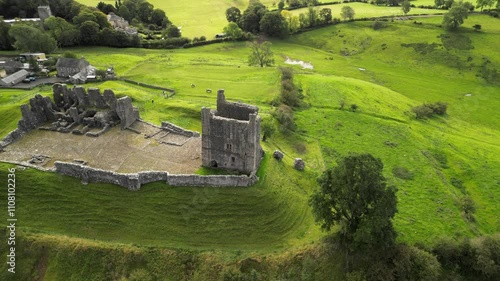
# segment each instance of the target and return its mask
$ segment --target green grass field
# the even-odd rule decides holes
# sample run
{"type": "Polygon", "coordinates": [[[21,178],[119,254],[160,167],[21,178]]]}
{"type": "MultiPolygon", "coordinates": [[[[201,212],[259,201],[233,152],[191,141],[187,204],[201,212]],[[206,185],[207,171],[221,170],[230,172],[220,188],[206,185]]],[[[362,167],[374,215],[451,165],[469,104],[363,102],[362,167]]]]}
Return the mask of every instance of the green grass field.
{"type": "MultiPolygon", "coordinates": [[[[399,242],[432,244],[440,237],[470,237],[499,232],[500,136],[499,126],[500,86],[497,81],[486,81],[477,75],[487,59],[489,68],[500,70],[500,55],[494,47],[500,44],[500,26],[495,18],[472,14],[458,32],[450,34],[438,27],[443,17],[420,18],[421,26],[409,21],[397,21],[380,30],[373,30],[371,22],[345,23],[295,35],[284,41],[272,41],[277,66],[283,65],[286,57],[312,62],[315,70],[303,70],[295,66],[295,80],[304,90],[306,107],[295,112],[297,131],[291,135],[274,134],[263,146],[268,155],[260,169],[260,183],[247,189],[173,188],[160,183],[148,184],[136,193],[111,185],[96,184],[82,185],[75,179],[32,170],[18,171],[18,215],[22,231],[28,235],[52,235],[103,241],[117,245],[231,252],[243,251],[245,255],[278,253],[303,247],[325,236],[314,223],[307,201],[321,172],[349,152],[369,152],[383,161],[388,182],[398,187],[398,212],[395,222],[399,242]],[[448,102],[448,115],[422,121],[416,120],[410,112],[412,106],[437,101],[448,102]],[[460,200],[467,194],[476,204],[475,221],[471,222],[462,215],[460,200]],[[391,171],[397,167],[407,168],[415,177],[405,180],[395,177],[391,171]],[[294,157],[305,158],[307,169],[302,174],[291,168],[294,157]],[[281,149],[287,156],[282,164],[269,157],[274,149],[281,149]],[[358,112],[339,110],[340,100],[359,106],[358,112]],[[473,32],[471,26],[476,23],[483,24],[482,32],[473,32]]],[[[264,116],[272,110],[270,102],[278,93],[278,71],[276,67],[265,68],[251,67],[246,64],[248,49],[244,42],[218,44],[183,50],[151,50],[95,48],[76,48],[70,50],[99,68],[113,64],[118,75],[139,81],[172,88],[178,92],[173,98],[165,99],[160,92],[117,81],[88,85],[113,89],[117,94],[131,96],[143,119],[158,124],[164,119],[190,129],[201,131],[200,108],[204,106],[215,107],[215,94],[206,93],[206,89],[226,89],[226,98],[259,105],[264,116]]],[[[20,116],[18,107],[38,92],[49,95],[50,88],[30,91],[2,90],[0,96],[1,136],[14,128],[20,116]]],[[[0,164],[0,179],[4,181],[9,164],[0,164]]]]}
{"type": "MultiPolygon", "coordinates": [[[[341,9],[345,6],[349,6],[353,8],[355,12],[354,18],[375,17],[388,16],[400,16],[404,15],[400,7],[379,6],[362,3],[346,3],[344,4],[326,5],[315,7],[319,10],[325,8],[330,8],[332,12],[332,17],[341,19],[341,9]]],[[[430,14],[443,13],[443,10],[430,9],[412,8],[408,14],[408,15],[423,14],[430,14]]],[[[308,8],[303,8],[301,9],[291,10],[292,14],[297,15],[301,13],[306,13],[308,8]]],[[[418,0],[415,5],[423,5],[418,3],[418,0]]]]}
{"type": "MultiPolygon", "coordinates": [[[[225,17],[225,12],[227,8],[234,6],[243,11],[248,5],[248,0],[221,0],[199,1],[186,1],[164,0],[149,0],[148,2],[152,4],[157,8],[163,9],[166,13],[168,18],[176,25],[181,28],[183,36],[190,38],[204,36],[208,39],[214,38],[217,33],[221,33],[223,28],[227,25],[227,21],[225,17]]],[[[101,0],[76,0],[79,2],[86,5],[95,7],[101,0]]],[[[272,3],[277,1],[269,0],[259,1],[272,9],[272,3]]],[[[103,0],[106,3],[114,4],[115,2],[111,0],[103,0]]]]}
{"type": "MultiPolygon", "coordinates": [[[[163,9],[166,12],[167,16],[173,23],[181,28],[183,36],[191,38],[205,36],[209,39],[214,38],[215,34],[221,33],[223,28],[227,25],[227,21],[225,17],[225,12],[227,8],[234,6],[238,8],[243,12],[247,8],[249,0],[221,0],[197,1],[149,0],[148,2],[152,4],[157,8],[163,9]]],[[[318,6],[316,9],[328,8],[332,9],[332,14],[334,18],[340,18],[340,11],[343,6],[347,5],[352,7],[356,14],[354,18],[404,15],[400,7],[394,7],[378,6],[362,3],[351,3],[347,4],[318,6]]],[[[429,14],[442,13],[443,11],[439,10],[412,8],[408,15],[419,14],[429,14]]],[[[102,0],[76,0],[85,5],[95,7],[102,0]]],[[[260,2],[267,6],[268,9],[276,9],[273,3],[277,4],[280,1],[268,0],[261,0],[260,2]]],[[[417,5],[433,5],[433,0],[432,3],[427,0],[418,0],[411,3],[417,5]]],[[[305,13],[307,8],[292,10],[293,14],[305,13]]],[[[103,0],[102,2],[114,5],[115,1],[111,0],[103,0]]]]}

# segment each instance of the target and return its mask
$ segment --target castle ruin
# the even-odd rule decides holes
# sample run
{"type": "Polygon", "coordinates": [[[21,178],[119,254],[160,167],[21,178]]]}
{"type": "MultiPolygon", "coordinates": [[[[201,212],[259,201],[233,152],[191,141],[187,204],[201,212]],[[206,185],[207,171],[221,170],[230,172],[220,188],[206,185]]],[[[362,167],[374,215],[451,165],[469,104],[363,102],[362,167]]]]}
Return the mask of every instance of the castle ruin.
{"type": "Polygon", "coordinates": [[[258,107],[245,104],[225,101],[224,90],[219,90],[217,94],[217,110],[214,111],[209,108],[202,108],[202,162],[204,167],[219,168],[229,170],[233,170],[248,174],[256,172],[260,164],[261,159],[263,155],[263,151],[260,145],[260,118],[258,115],[258,107]]]}
{"type": "Polygon", "coordinates": [[[53,89],[53,100],[38,94],[26,104],[21,105],[22,117],[16,129],[0,140],[0,161],[8,162],[79,178],[83,184],[91,183],[110,183],[120,185],[132,190],[139,190],[142,184],[161,181],[173,186],[248,187],[259,181],[256,173],[263,155],[263,151],[260,145],[260,120],[257,107],[240,103],[226,102],[223,89],[218,92],[217,110],[202,109],[202,125],[203,135],[182,128],[168,122],[162,122],[160,127],[140,119],[138,109],[133,107],[131,97],[117,98],[112,90],[106,90],[102,93],[96,88],[86,89],[80,86],[69,88],[64,84],[54,84],[53,89]],[[202,166],[235,171],[240,175],[199,175],[195,173],[202,166]]]}

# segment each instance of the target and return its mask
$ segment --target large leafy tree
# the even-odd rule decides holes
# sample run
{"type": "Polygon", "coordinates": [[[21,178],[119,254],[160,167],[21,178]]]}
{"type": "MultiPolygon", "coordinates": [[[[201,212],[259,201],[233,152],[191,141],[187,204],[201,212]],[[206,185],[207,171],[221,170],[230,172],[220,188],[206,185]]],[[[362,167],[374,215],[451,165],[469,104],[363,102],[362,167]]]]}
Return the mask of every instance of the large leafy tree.
{"type": "Polygon", "coordinates": [[[274,63],[274,56],[272,50],[271,52],[271,47],[272,43],[268,41],[266,41],[261,43],[255,42],[249,43],[249,46],[251,50],[251,52],[248,58],[248,61],[249,65],[257,65],[261,67],[268,66],[272,66],[274,63]]]}
{"type": "Polygon", "coordinates": [[[224,27],[223,31],[226,35],[230,37],[234,40],[237,40],[243,37],[243,31],[238,26],[235,22],[229,22],[229,24],[225,27],[224,27]]]}
{"type": "Polygon", "coordinates": [[[309,202],[313,209],[314,217],[324,230],[329,230],[336,225],[340,226],[340,233],[341,241],[353,248],[370,249],[388,248],[394,244],[396,235],[391,221],[397,211],[396,187],[387,186],[384,176],[382,175],[383,165],[380,159],[375,158],[369,154],[351,154],[340,161],[337,167],[326,170],[318,180],[320,189],[312,195],[309,202]]]}
{"type": "Polygon", "coordinates": [[[411,9],[411,5],[409,1],[410,0],[404,0],[401,4],[401,8],[404,14],[407,15],[407,14],[411,9]]]}
{"type": "Polygon", "coordinates": [[[445,0],[434,0],[434,2],[436,6],[436,7],[440,7],[444,5],[445,4],[445,0]]]}
{"type": "Polygon", "coordinates": [[[449,10],[449,12],[444,15],[443,21],[443,25],[445,29],[452,30],[456,30],[462,23],[463,25],[464,20],[468,18],[468,14],[470,9],[472,6],[472,4],[468,2],[464,2],[460,1],[461,2],[455,3],[453,4],[449,10]]]}
{"type": "Polygon", "coordinates": [[[491,10],[491,6],[493,6],[495,2],[495,0],[477,0],[476,3],[477,1],[477,6],[475,6],[481,9],[481,11],[482,11],[484,7],[489,7],[491,10]]]}
{"type": "Polygon", "coordinates": [[[11,25],[7,23],[6,24],[0,16],[0,50],[12,50],[13,48],[12,43],[13,45],[13,37],[9,35],[9,31],[11,27],[11,25]]]}
{"type": "Polygon", "coordinates": [[[154,11],[154,6],[148,2],[145,1],[140,3],[137,6],[137,15],[142,22],[150,23],[150,16],[154,11]]]}
{"type": "Polygon", "coordinates": [[[163,10],[159,9],[155,9],[151,15],[151,23],[155,24],[158,26],[162,26],[164,20],[166,17],[167,19],[166,14],[163,10]]]}
{"type": "Polygon", "coordinates": [[[97,8],[98,9],[105,14],[109,14],[111,12],[116,12],[116,8],[111,4],[107,4],[101,1],[101,2],[98,3],[97,8]]]}
{"type": "Polygon", "coordinates": [[[51,16],[45,20],[44,25],[48,28],[49,32],[57,41],[60,46],[72,46],[78,44],[80,39],[80,32],[78,28],[64,20],[63,18],[51,16]]]}
{"type": "Polygon", "coordinates": [[[252,4],[245,10],[238,23],[239,26],[245,31],[254,33],[258,33],[260,30],[260,21],[264,15],[268,12],[264,5],[259,2],[252,4]]]}
{"type": "Polygon", "coordinates": [[[326,24],[331,22],[332,20],[332,13],[330,8],[324,8],[320,10],[319,15],[319,16],[321,23],[326,24]]]}
{"type": "Polygon", "coordinates": [[[283,10],[282,9],[281,14],[285,19],[287,23],[288,28],[291,33],[293,33],[297,32],[300,28],[300,24],[299,17],[295,15],[293,15],[290,11],[286,10],[283,10]]]}
{"type": "Polygon", "coordinates": [[[236,7],[231,7],[227,9],[225,13],[226,13],[226,18],[228,22],[238,22],[241,16],[241,11],[236,7]]]}
{"type": "Polygon", "coordinates": [[[95,45],[98,43],[99,39],[99,25],[96,23],[92,21],[84,21],[79,28],[80,32],[81,39],[81,43],[84,45],[95,45]]]}
{"type": "Polygon", "coordinates": [[[347,19],[352,20],[354,18],[355,12],[353,8],[349,6],[343,6],[341,10],[341,17],[345,20],[347,19]]]}
{"type": "Polygon", "coordinates": [[[260,22],[260,30],[266,34],[272,37],[278,37],[283,38],[288,35],[288,26],[287,22],[278,10],[273,12],[269,12],[265,14],[262,18],[260,22]]]}
{"type": "Polygon", "coordinates": [[[172,24],[173,25],[168,26],[166,30],[165,29],[165,34],[170,38],[176,38],[181,37],[181,32],[178,27],[172,24]]]}
{"type": "Polygon", "coordinates": [[[45,33],[41,30],[37,28],[24,24],[16,24],[11,27],[9,31],[9,35],[15,39],[14,47],[18,50],[22,51],[52,53],[56,48],[56,40],[51,37],[48,33],[45,33]]]}

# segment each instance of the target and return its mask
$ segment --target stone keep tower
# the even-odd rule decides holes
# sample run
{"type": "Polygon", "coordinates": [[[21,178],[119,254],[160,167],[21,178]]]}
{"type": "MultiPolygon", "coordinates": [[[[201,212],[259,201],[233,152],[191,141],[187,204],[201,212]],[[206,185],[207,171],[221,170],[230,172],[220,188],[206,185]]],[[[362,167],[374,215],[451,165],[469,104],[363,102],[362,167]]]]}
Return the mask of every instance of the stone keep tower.
{"type": "Polygon", "coordinates": [[[217,110],[214,111],[208,108],[202,108],[202,164],[206,167],[234,170],[248,174],[250,174],[258,169],[263,153],[260,143],[260,118],[258,115],[258,107],[240,103],[228,102],[225,99],[224,90],[219,90],[217,96],[217,110]]]}

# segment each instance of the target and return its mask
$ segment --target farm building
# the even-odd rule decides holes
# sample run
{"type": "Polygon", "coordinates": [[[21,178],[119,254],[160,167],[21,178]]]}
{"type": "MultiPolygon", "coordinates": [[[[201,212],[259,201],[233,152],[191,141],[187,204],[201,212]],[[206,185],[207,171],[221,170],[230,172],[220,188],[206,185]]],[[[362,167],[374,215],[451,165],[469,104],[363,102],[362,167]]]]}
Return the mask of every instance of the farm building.
{"type": "Polygon", "coordinates": [[[24,64],[18,61],[10,60],[12,61],[7,61],[3,64],[3,68],[4,68],[7,74],[12,74],[18,71],[24,67],[24,64]]]}
{"type": "Polygon", "coordinates": [[[3,86],[12,86],[17,84],[24,80],[28,75],[29,74],[28,71],[24,70],[21,70],[0,80],[0,84],[3,86]]]}
{"type": "Polygon", "coordinates": [[[32,58],[39,62],[42,62],[47,60],[45,53],[23,53],[19,55],[21,59],[21,60],[26,62],[30,60],[32,58]]]}
{"type": "Polygon", "coordinates": [[[118,28],[121,29],[126,29],[129,25],[128,21],[127,21],[123,18],[118,16],[115,14],[111,12],[107,15],[107,19],[111,26],[116,29],[118,28]]]}
{"type": "Polygon", "coordinates": [[[78,73],[70,77],[70,79],[71,83],[76,84],[84,84],[88,79],[93,80],[97,79],[96,78],[96,68],[90,65],[88,65],[88,66],[78,73]]]}
{"type": "Polygon", "coordinates": [[[75,75],[79,73],[83,70],[88,66],[90,65],[89,62],[84,59],[63,58],[59,58],[56,64],[57,76],[59,77],[63,77],[67,78],[75,75]]]}

